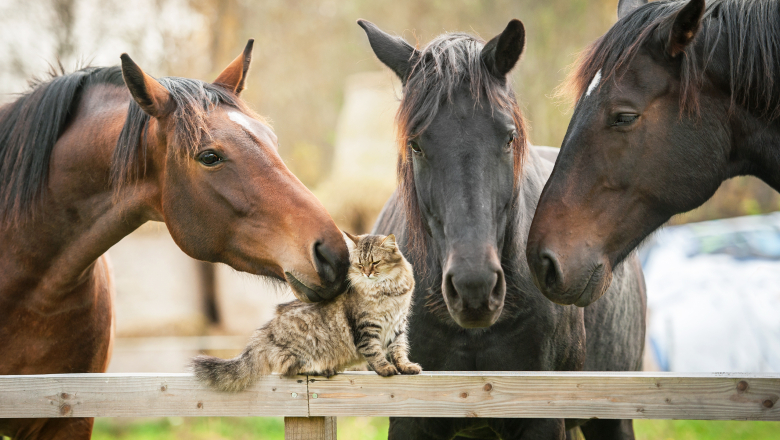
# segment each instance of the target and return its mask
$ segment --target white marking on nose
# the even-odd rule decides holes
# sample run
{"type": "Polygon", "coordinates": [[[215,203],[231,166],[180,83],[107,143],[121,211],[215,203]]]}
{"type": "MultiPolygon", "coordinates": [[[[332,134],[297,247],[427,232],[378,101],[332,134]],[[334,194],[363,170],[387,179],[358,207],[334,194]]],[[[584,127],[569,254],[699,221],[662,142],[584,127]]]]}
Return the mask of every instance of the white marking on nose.
{"type": "Polygon", "coordinates": [[[228,115],[231,120],[242,126],[254,134],[254,130],[252,129],[248,118],[242,114],[238,112],[234,111],[228,111],[228,115]]]}
{"type": "Polygon", "coordinates": [[[601,76],[602,78],[601,71],[602,70],[599,70],[594,77],[588,88],[586,92],[586,97],[590,95],[595,88],[600,84],[601,76]]]}

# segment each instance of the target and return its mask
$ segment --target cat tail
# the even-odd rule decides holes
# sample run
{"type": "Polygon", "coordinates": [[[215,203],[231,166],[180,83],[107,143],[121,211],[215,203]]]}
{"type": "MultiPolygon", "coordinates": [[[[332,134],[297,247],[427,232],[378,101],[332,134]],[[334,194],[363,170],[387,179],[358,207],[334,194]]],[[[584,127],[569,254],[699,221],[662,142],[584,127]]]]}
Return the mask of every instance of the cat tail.
{"type": "Polygon", "coordinates": [[[265,373],[261,364],[265,364],[264,359],[260,359],[262,352],[254,350],[252,346],[248,346],[243,353],[233,359],[224,359],[203,355],[195,357],[191,363],[191,367],[197,379],[202,383],[216,390],[231,392],[237,392],[245,390],[253,384],[259,375],[265,373]]]}

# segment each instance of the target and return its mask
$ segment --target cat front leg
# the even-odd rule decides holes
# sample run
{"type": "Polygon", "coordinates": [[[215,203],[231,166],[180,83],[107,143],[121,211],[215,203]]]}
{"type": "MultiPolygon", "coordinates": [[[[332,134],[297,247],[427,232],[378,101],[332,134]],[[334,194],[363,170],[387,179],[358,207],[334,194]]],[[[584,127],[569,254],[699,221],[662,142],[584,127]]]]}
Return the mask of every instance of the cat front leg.
{"type": "Polygon", "coordinates": [[[366,360],[371,368],[378,374],[384,377],[395,375],[399,373],[395,366],[389,362],[378,332],[370,330],[376,330],[373,325],[359,332],[358,346],[356,346],[357,350],[366,360]]]}
{"type": "Polygon", "coordinates": [[[405,331],[401,331],[389,346],[388,350],[390,358],[397,369],[403,374],[418,374],[423,370],[419,364],[411,362],[408,358],[408,340],[405,331]]]}

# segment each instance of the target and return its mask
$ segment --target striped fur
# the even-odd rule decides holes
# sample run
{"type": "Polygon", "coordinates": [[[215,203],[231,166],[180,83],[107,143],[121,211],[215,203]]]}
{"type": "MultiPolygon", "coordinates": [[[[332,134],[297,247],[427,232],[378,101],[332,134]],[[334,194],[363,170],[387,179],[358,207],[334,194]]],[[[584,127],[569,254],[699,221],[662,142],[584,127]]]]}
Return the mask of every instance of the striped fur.
{"type": "Polygon", "coordinates": [[[299,374],[315,374],[329,377],[349,367],[367,362],[370,368],[382,376],[398,374],[418,374],[421,370],[420,366],[409,361],[406,330],[414,283],[412,267],[399,251],[394,236],[365,235],[358,237],[349,236],[350,260],[351,264],[348,276],[351,285],[346,292],[332,300],[318,303],[304,303],[297,300],[277,306],[276,317],[255,332],[243,353],[235,358],[226,360],[208,356],[200,356],[193,359],[192,367],[197,378],[209,387],[224,391],[241,391],[251,386],[259,376],[277,373],[288,376],[299,374]]]}

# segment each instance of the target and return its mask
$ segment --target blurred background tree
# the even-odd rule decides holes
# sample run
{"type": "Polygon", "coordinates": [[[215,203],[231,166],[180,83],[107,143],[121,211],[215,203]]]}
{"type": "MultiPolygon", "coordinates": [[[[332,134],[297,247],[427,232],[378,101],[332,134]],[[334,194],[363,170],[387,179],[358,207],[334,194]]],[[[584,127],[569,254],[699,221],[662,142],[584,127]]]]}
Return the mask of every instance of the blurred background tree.
{"type": "MultiPolygon", "coordinates": [[[[294,173],[307,185],[314,188],[331,168],[336,121],[342,103],[345,78],[356,72],[384,70],[371,51],[362,30],[354,23],[357,18],[369,19],[390,33],[401,35],[414,44],[423,45],[440,33],[448,31],[468,31],[488,39],[500,32],[511,18],[520,18],[527,28],[527,47],[522,61],[512,77],[531,129],[531,142],[541,145],[560,146],[570,115],[568,104],[558,102],[551,96],[580,51],[609,28],[616,18],[616,0],[445,0],[403,0],[377,2],[369,0],[142,0],[130,3],[119,0],[0,0],[0,92],[6,102],[25,89],[25,81],[48,70],[46,63],[61,61],[68,71],[87,62],[97,65],[114,65],[123,51],[130,53],[145,69],[157,77],[171,75],[211,79],[240,52],[247,38],[256,38],[254,61],[244,98],[272,122],[280,140],[280,153],[294,173]]],[[[752,178],[729,182],[716,200],[692,214],[673,220],[680,222],[779,210],[780,199],[772,190],[752,178]]]]}

